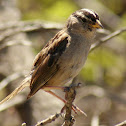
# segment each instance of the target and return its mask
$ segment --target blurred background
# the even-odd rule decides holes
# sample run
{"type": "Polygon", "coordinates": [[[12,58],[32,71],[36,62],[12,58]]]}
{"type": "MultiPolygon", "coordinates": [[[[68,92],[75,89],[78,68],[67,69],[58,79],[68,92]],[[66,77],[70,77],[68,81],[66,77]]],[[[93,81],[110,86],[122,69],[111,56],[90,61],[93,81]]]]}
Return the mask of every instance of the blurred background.
{"type": "MultiPolygon", "coordinates": [[[[77,115],[73,113],[76,119],[75,126],[113,126],[118,123],[126,120],[126,31],[126,0],[54,0],[0,0],[0,97],[1,101],[4,98],[18,86],[23,79],[29,72],[31,68],[33,60],[35,56],[52,37],[62,28],[70,14],[79,9],[84,8],[88,8],[96,11],[99,15],[102,23],[105,29],[98,31],[95,43],[104,37],[119,29],[125,28],[125,31],[121,34],[111,39],[90,52],[86,63],[84,67],[80,73],[77,78],[77,83],[80,82],[82,83],[82,87],[77,90],[77,95],[75,100],[75,104],[87,113],[87,118],[80,114],[77,115]]],[[[29,100],[26,100],[27,95],[29,92],[29,87],[13,99],[4,104],[0,106],[0,126],[20,126],[24,122],[26,122],[27,126],[31,126],[35,125],[39,121],[45,119],[50,116],[60,111],[64,104],[60,101],[53,97],[43,91],[39,91],[36,95],[29,100]]],[[[63,118],[61,117],[54,122],[47,126],[60,126],[63,122],[63,118]]],[[[57,93],[63,97],[64,93],[58,91],[57,93]]]]}

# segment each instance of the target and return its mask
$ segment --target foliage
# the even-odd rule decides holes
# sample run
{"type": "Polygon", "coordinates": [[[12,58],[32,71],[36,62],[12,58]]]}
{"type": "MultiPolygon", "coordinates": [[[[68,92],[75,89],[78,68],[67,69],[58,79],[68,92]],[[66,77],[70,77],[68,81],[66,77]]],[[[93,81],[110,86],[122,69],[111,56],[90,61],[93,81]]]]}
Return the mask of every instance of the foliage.
{"type": "Polygon", "coordinates": [[[39,0],[33,1],[35,0],[30,0],[24,1],[26,0],[21,0],[19,4],[19,5],[21,9],[23,14],[23,18],[24,20],[39,19],[47,20],[52,21],[60,22],[64,22],[69,15],[73,12],[78,9],[76,5],[70,0],[64,0],[58,1],[60,0],[55,0],[55,2],[52,0],[39,0]],[[21,3],[26,3],[22,5],[21,3]],[[25,2],[22,2],[23,1],[25,2]]]}

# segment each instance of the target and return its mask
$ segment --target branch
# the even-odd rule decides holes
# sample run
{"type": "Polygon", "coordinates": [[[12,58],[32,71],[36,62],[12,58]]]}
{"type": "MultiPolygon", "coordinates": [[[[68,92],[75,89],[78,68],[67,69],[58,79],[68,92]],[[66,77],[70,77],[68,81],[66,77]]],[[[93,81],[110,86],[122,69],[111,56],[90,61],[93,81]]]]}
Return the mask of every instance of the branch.
{"type": "Polygon", "coordinates": [[[32,43],[30,41],[22,40],[14,40],[12,41],[8,41],[5,43],[1,45],[0,46],[0,50],[4,49],[4,48],[16,45],[21,45],[28,46],[32,46],[32,43]]]}
{"type": "Polygon", "coordinates": [[[75,86],[71,87],[73,86],[69,87],[65,87],[65,92],[66,92],[65,96],[66,102],[65,107],[64,106],[60,113],[54,115],[46,119],[41,121],[42,122],[38,122],[35,126],[43,126],[54,121],[60,116],[63,111],[64,107],[66,110],[65,119],[65,121],[62,126],[72,126],[73,125],[75,120],[74,119],[71,115],[72,109],[72,105],[74,104],[72,104],[75,98],[76,93],[75,90],[76,87],[75,86]]]}
{"type": "Polygon", "coordinates": [[[2,33],[1,32],[0,38],[0,42],[5,40],[7,38],[18,33],[22,31],[20,28],[16,28],[18,29],[11,29],[7,30],[2,33]]]}
{"type": "Polygon", "coordinates": [[[0,25],[0,31],[6,30],[9,29],[22,27],[23,28],[29,28],[29,30],[38,30],[43,28],[44,29],[60,29],[64,26],[62,24],[58,23],[43,21],[17,21],[15,22],[9,22],[1,24],[0,25]]]}
{"type": "Polygon", "coordinates": [[[6,38],[21,32],[29,32],[38,30],[42,29],[46,30],[44,29],[49,30],[56,29],[60,29],[64,26],[62,24],[54,23],[44,22],[36,21],[32,22],[28,21],[26,22],[15,22],[13,23],[11,22],[0,25],[0,30],[4,33],[1,33],[0,38],[0,42],[6,39],[6,38]]]}
{"type": "Polygon", "coordinates": [[[11,100],[5,103],[0,105],[0,112],[1,112],[11,107],[22,104],[22,103],[26,102],[26,98],[25,100],[26,96],[24,95],[18,95],[18,96],[11,100]]]}
{"type": "MultiPolygon", "coordinates": [[[[65,121],[62,126],[72,126],[73,125],[75,120],[74,119],[71,115],[72,109],[72,105],[74,104],[72,104],[75,98],[76,93],[75,90],[76,87],[74,86],[72,87],[65,87],[65,92],[66,92],[65,96],[66,102],[65,106],[66,112],[65,117],[65,121]]],[[[50,117],[46,119],[41,121],[42,122],[38,122],[35,126],[43,126],[54,121],[60,116],[63,111],[62,109],[61,112],[50,117]]]]}
{"type": "Polygon", "coordinates": [[[114,126],[126,126],[126,120],[122,122],[114,126]]]}
{"type": "Polygon", "coordinates": [[[29,21],[25,22],[15,22],[13,23],[11,22],[0,25],[0,30],[5,30],[5,32],[2,32],[4,33],[0,35],[0,41],[2,41],[8,37],[12,35],[16,34],[20,32],[27,32],[43,29],[61,29],[63,26],[61,24],[55,23],[42,22],[38,21],[30,22],[31,21],[27,22],[29,21]]]}
{"type": "Polygon", "coordinates": [[[99,115],[94,115],[91,120],[91,126],[99,126],[99,115]]]}
{"type": "Polygon", "coordinates": [[[43,126],[54,121],[59,117],[61,113],[60,113],[53,115],[50,117],[46,119],[41,121],[42,122],[38,122],[35,126],[43,126]]]}
{"type": "Polygon", "coordinates": [[[0,82],[0,90],[1,90],[6,87],[9,83],[21,77],[21,76],[25,76],[27,72],[25,71],[21,71],[23,72],[17,72],[8,76],[0,82]]]}
{"type": "Polygon", "coordinates": [[[72,112],[72,105],[74,104],[72,104],[75,98],[76,94],[75,88],[77,87],[74,86],[70,86],[72,87],[66,87],[65,93],[66,91],[65,96],[66,102],[65,106],[66,112],[65,117],[65,121],[62,126],[72,126],[74,124],[75,120],[71,114],[72,112]]]}
{"type": "Polygon", "coordinates": [[[117,36],[126,31],[126,27],[122,28],[114,32],[109,35],[106,36],[102,38],[97,42],[91,46],[90,52],[97,48],[98,47],[102,44],[111,39],[117,36]]]}
{"type": "Polygon", "coordinates": [[[26,126],[26,123],[22,123],[21,126],[26,126]]]}

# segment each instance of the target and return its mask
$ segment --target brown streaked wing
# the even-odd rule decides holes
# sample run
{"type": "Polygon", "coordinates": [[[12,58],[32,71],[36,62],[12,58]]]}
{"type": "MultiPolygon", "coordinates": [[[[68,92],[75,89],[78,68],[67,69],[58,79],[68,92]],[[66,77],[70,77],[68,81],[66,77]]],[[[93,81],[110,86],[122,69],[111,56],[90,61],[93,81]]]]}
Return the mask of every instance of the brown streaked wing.
{"type": "Polygon", "coordinates": [[[58,66],[57,62],[59,58],[65,50],[67,46],[68,42],[68,38],[67,34],[64,34],[61,38],[61,30],[60,32],[56,34],[55,39],[52,39],[49,45],[48,43],[45,47],[39,54],[36,58],[34,65],[35,63],[35,65],[33,69],[32,77],[30,87],[31,90],[29,96],[28,94],[28,98],[35,94],[44,84],[48,82],[48,80],[56,74],[59,68],[59,64],[58,66]]]}

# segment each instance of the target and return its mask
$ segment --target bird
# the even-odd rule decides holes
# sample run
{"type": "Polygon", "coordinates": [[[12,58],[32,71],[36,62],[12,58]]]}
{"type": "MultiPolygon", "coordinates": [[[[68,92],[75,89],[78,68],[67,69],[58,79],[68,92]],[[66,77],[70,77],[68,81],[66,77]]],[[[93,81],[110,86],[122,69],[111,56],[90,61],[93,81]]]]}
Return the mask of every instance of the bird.
{"type": "Polygon", "coordinates": [[[67,20],[65,25],[62,30],[59,31],[45,46],[36,56],[33,62],[33,65],[29,74],[22,82],[19,87],[18,87],[10,94],[4,99],[0,102],[0,104],[2,104],[7,101],[11,99],[24,89],[26,87],[30,87],[30,92],[27,97],[29,99],[41,89],[55,96],[61,100],[64,101],[64,100],[55,94],[52,90],[55,89],[60,89],[66,85],[70,85],[71,84],[73,79],[77,76],[83,67],[87,58],[91,45],[94,41],[95,36],[96,34],[96,30],[103,27],[101,23],[98,15],[95,11],[88,9],[83,8],[83,9],[78,10],[71,14],[67,20]]]}

